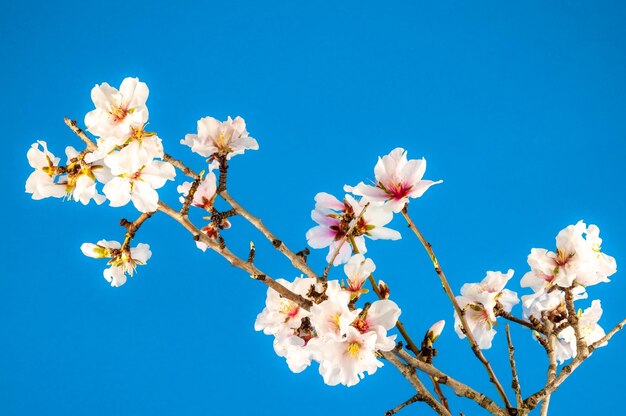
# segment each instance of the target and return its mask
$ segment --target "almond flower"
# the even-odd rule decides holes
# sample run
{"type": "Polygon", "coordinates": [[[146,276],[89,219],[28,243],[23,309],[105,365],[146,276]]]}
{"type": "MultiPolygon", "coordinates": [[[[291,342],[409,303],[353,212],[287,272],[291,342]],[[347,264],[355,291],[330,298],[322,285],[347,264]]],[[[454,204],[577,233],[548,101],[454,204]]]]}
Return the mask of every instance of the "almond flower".
{"type": "Polygon", "coordinates": [[[116,158],[109,160],[110,171],[115,177],[106,183],[103,189],[104,193],[109,200],[112,207],[117,207],[125,205],[131,201],[137,210],[141,212],[153,212],[157,210],[159,197],[156,190],[164,186],[167,180],[173,180],[175,176],[175,170],[173,166],[166,162],[155,160],[135,170],[133,166],[124,164],[122,159],[116,158]]]}
{"type": "Polygon", "coordinates": [[[316,205],[311,215],[312,219],[319,224],[307,231],[306,237],[309,245],[314,248],[330,247],[326,260],[330,262],[335,251],[340,247],[338,254],[333,264],[336,265],[346,263],[350,258],[352,251],[346,235],[352,226],[357,222],[353,232],[354,240],[359,252],[366,253],[365,236],[373,240],[380,239],[396,240],[401,238],[400,232],[384,227],[392,220],[393,215],[388,209],[369,205],[363,215],[361,213],[365,206],[365,202],[359,202],[350,195],[346,195],[343,203],[328,193],[320,192],[315,197],[316,205]]]}
{"type": "Polygon", "coordinates": [[[149,92],[147,85],[136,78],[125,78],[121,84],[119,90],[111,86],[106,82],[93,88],[91,92],[91,98],[96,108],[85,115],[85,125],[92,134],[102,137],[127,137],[133,128],[138,129],[142,128],[148,119],[148,111],[146,104],[149,92]]]}
{"type": "Polygon", "coordinates": [[[396,148],[389,154],[379,158],[374,170],[376,181],[373,186],[367,185],[362,182],[353,187],[345,185],[344,190],[363,197],[367,201],[375,203],[384,203],[386,207],[397,213],[401,211],[411,198],[421,197],[429,187],[443,182],[441,181],[422,180],[426,169],[426,159],[412,160],[407,160],[407,151],[401,148],[396,148]]]}
{"type": "Polygon", "coordinates": [[[65,185],[66,191],[69,197],[86,205],[93,199],[98,205],[103,203],[107,198],[103,195],[99,194],[96,188],[96,180],[102,183],[108,182],[111,178],[110,170],[105,166],[101,160],[96,160],[91,163],[87,163],[84,159],[84,155],[69,145],[66,149],[67,163],[65,175],[59,177],[58,183],[65,185]]]}
{"type": "Polygon", "coordinates": [[[66,194],[66,186],[56,183],[55,180],[60,172],[58,166],[60,158],[56,157],[47,149],[47,145],[45,141],[36,141],[27,152],[27,158],[30,166],[36,170],[31,173],[26,182],[25,189],[26,192],[32,194],[32,199],[38,200],[49,197],[63,198],[66,194]]]}
{"type": "Polygon", "coordinates": [[[363,294],[368,293],[368,290],[363,288],[364,285],[368,277],[375,271],[376,267],[374,263],[371,259],[367,259],[361,254],[354,254],[344,266],[344,272],[348,278],[348,286],[346,289],[350,292],[351,300],[359,297],[363,294]]]}
{"type": "Polygon", "coordinates": [[[594,225],[587,226],[582,220],[575,225],[571,225],[560,231],[556,238],[556,253],[543,249],[533,248],[528,258],[528,263],[532,270],[525,274],[521,281],[521,287],[529,287],[538,293],[555,285],[566,288],[576,284],[584,286],[589,286],[609,281],[608,277],[616,272],[616,263],[614,258],[601,252],[601,241],[598,227],[594,225]]]}
{"type": "Polygon", "coordinates": [[[137,265],[145,265],[153,253],[149,250],[149,245],[141,243],[134,247],[124,250],[119,242],[113,241],[100,240],[96,244],[88,243],[81,244],[81,250],[86,256],[94,258],[110,258],[109,262],[110,268],[104,270],[103,274],[106,280],[114,287],[118,287],[124,284],[127,279],[126,275],[133,276],[137,265]]]}
{"type": "Polygon", "coordinates": [[[190,147],[192,151],[206,157],[210,157],[214,155],[222,155],[229,159],[235,155],[242,154],[247,150],[258,150],[259,146],[256,140],[248,135],[245,122],[243,118],[237,116],[234,120],[228,117],[226,121],[222,122],[212,117],[204,117],[197,122],[198,134],[187,134],[181,143],[190,147]]]}
{"type": "MultiPolygon", "coordinates": [[[[605,332],[601,326],[597,323],[600,319],[603,312],[600,300],[593,300],[592,305],[581,313],[578,320],[579,329],[582,340],[588,346],[600,340],[605,336],[605,332]]],[[[562,330],[558,336],[560,342],[557,343],[556,354],[558,359],[561,363],[577,355],[577,343],[574,328],[570,326],[562,330]]],[[[604,346],[608,344],[606,342],[598,346],[604,346]]]]}
{"type": "Polygon", "coordinates": [[[350,292],[341,287],[336,280],[327,281],[325,287],[312,278],[296,278],[293,283],[280,279],[276,281],[293,292],[314,302],[309,313],[297,304],[280,296],[277,292],[270,288],[267,293],[266,306],[258,316],[255,325],[255,329],[274,336],[274,349],[278,355],[285,358],[291,371],[300,372],[310,365],[311,361],[317,361],[320,365],[320,371],[325,383],[330,385],[343,384],[349,386],[356,384],[366,373],[372,374],[384,364],[377,359],[376,350],[389,351],[395,347],[395,335],[388,336],[387,331],[394,327],[400,314],[400,310],[395,303],[387,300],[373,302],[369,308],[362,309],[351,309],[348,305],[350,301],[350,292]]]}
{"type": "MultiPolygon", "coordinates": [[[[519,301],[516,293],[503,288],[513,275],[513,270],[509,270],[506,274],[499,272],[487,272],[487,276],[479,283],[464,284],[461,289],[461,296],[457,296],[456,299],[461,309],[463,309],[465,318],[469,327],[464,329],[471,331],[480,349],[489,349],[496,332],[494,328],[496,321],[496,309],[501,308],[508,313],[519,301]]],[[[455,330],[461,339],[467,337],[462,329],[462,322],[455,311],[455,330]]]]}

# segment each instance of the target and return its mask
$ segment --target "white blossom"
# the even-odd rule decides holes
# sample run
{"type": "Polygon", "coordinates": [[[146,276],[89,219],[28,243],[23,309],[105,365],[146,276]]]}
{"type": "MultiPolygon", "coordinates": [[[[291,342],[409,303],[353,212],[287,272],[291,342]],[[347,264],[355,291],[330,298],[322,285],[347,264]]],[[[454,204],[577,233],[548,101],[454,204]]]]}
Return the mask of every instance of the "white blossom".
{"type": "Polygon", "coordinates": [[[400,232],[384,227],[392,220],[393,214],[388,210],[382,207],[368,206],[362,216],[361,215],[366,203],[362,201],[358,201],[351,196],[346,194],[343,203],[328,193],[320,192],[315,197],[316,205],[311,214],[312,219],[318,224],[307,232],[306,237],[310,246],[314,248],[330,247],[326,260],[330,261],[335,251],[340,247],[338,254],[333,264],[336,265],[346,263],[350,258],[352,251],[350,245],[346,240],[346,233],[355,225],[353,232],[355,243],[360,253],[366,253],[365,236],[373,240],[380,239],[396,240],[401,238],[400,232]]]}
{"type": "Polygon", "coordinates": [[[222,122],[212,117],[204,117],[197,122],[198,134],[187,134],[181,143],[190,147],[192,151],[205,157],[209,157],[215,155],[225,155],[228,160],[235,155],[242,154],[247,150],[258,150],[259,146],[256,140],[248,135],[245,122],[243,118],[237,116],[234,120],[228,117],[226,121],[222,122]]]}
{"type": "Polygon", "coordinates": [[[350,292],[352,299],[357,298],[362,294],[368,293],[368,290],[363,288],[364,285],[370,275],[375,271],[376,267],[374,263],[371,259],[367,259],[361,254],[354,254],[344,266],[344,271],[348,279],[348,285],[346,289],[350,292]]]}
{"type": "Polygon", "coordinates": [[[402,210],[410,198],[417,198],[422,196],[429,187],[443,182],[422,179],[426,169],[426,159],[412,160],[407,160],[407,151],[401,148],[396,148],[388,154],[379,159],[374,169],[376,181],[373,186],[361,182],[353,187],[345,185],[344,190],[363,197],[367,201],[375,203],[385,203],[386,207],[397,213],[402,210]]]}
{"type": "Polygon", "coordinates": [[[131,200],[135,208],[141,212],[153,212],[157,210],[159,197],[156,189],[163,187],[167,180],[173,180],[175,176],[175,170],[173,166],[166,162],[155,160],[135,171],[130,167],[124,165],[120,159],[113,159],[109,164],[112,173],[117,176],[112,179],[104,186],[103,191],[110,202],[110,206],[117,207],[125,205],[131,200]]]}
{"type": "Polygon", "coordinates": [[[119,90],[111,86],[106,82],[93,88],[91,92],[91,98],[96,108],[85,115],[85,125],[92,134],[102,137],[127,137],[133,129],[141,129],[148,120],[148,111],[146,104],[149,92],[147,85],[136,78],[124,78],[119,90]]]}
{"type": "MultiPolygon", "coordinates": [[[[581,338],[588,346],[600,340],[605,336],[605,332],[601,326],[597,323],[600,319],[603,312],[601,306],[600,300],[593,300],[591,307],[584,310],[578,319],[578,324],[581,338]]],[[[561,363],[577,355],[577,343],[574,328],[570,326],[564,329],[559,333],[557,346],[556,350],[557,358],[561,363]]],[[[608,342],[604,342],[601,346],[606,346],[608,342]]]]}
{"type": "Polygon", "coordinates": [[[66,186],[54,182],[58,174],[58,166],[60,158],[56,157],[47,149],[47,145],[45,141],[36,141],[27,152],[27,158],[30,166],[36,170],[31,173],[26,182],[25,189],[26,192],[32,194],[32,199],[38,200],[49,197],[63,198],[66,194],[66,186]],[[40,150],[40,145],[43,150],[40,150]]]}
{"type": "Polygon", "coordinates": [[[141,243],[134,247],[123,249],[121,244],[116,241],[99,240],[96,244],[88,243],[81,244],[81,250],[86,256],[94,258],[109,258],[108,264],[110,267],[104,270],[103,274],[106,280],[114,287],[118,287],[124,284],[127,279],[127,275],[133,276],[137,265],[145,265],[152,255],[148,244],[141,243]]]}
{"type": "MultiPolygon", "coordinates": [[[[478,345],[482,349],[489,349],[496,333],[495,328],[497,307],[509,313],[512,308],[519,300],[516,293],[503,288],[513,275],[513,270],[509,270],[506,274],[489,271],[481,283],[474,283],[464,284],[461,289],[461,296],[456,297],[459,306],[464,312],[465,319],[469,327],[464,329],[471,331],[478,345]]],[[[462,322],[455,311],[455,330],[460,338],[465,338],[466,334],[462,331],[462,322]]]]}
{"type": "Polygon", "coordinates": [[[587,226],[582,220],[575,225],[571,225],[562,230],[556,237],[556,253],[543,249],[533,248],[528,258],[528,264],[532,269],[522,277],[521,286],[531,288],[536,292],[540,292],[554,285],[566,288],[576,284],[584,286],[591,286],[603,282],[609,282],[608,277],[616,272],[616,263],[614,258],[601,252],[601,241],[598,227],[594,225],[587,226]]]}

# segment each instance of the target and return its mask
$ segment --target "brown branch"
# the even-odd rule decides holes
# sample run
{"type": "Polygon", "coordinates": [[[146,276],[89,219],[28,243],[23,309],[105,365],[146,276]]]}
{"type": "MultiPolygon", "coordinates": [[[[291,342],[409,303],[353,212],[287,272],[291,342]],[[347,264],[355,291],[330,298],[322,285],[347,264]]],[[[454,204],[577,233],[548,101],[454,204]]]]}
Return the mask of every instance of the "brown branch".
{"type": "Polygon", "coordinates": [[[244,218],[258,230],[272,243],[274,247],[288,258],[291,262],[293,266],[302,272],[307,276],[311,278],[320,279],[303,258],[292,251],[265,226],[261,220],[253,215],[242,206],[229,194],[227,190],[223,190],[219,195],[240,215],[244,218]]]}
{"type": "MultiPolygon", "coordinates": [[[[530,410],[534,409],[546,396],[554,392],[574,371],[580,364],[588,359],[590,355],[584,356],[577,354],[574,358],[571,363],[563,367],[560,372],[553,381],[548,383],[540,390],[525,399],[524,403],[526,408],[530,410]]],[[[603,338],[587,347],[590,353],[609,340],[626,325],[626,318],[618,324],[608,333],[603,338]]]]}
{"type": "Polygon", "coordinates": [[[418,401],[424,401],[423,395],[419,393],[418,393],[399,405],[385,413],[385,416],[391,416],[395,414],[399,411],[408,406],[418,401]]]}
{"type": "Polygon", "coordinates": [[[523,397],[521,391],[521,386],[518,375],[517,370],[514,353],[515,349],[511,337],[509,324],[507,323],[505,327],[506,331],[507,341],[509,353],[509,361],[511,369],[512,375],[512,381],[511,386],[515,393],[516,399],[516,404],[518,408],[522,407],[523,403],[523,397]]]}
{"type": "MultiPolygon", "coordinates": [[[[344,238],[336,248],[332,255],[330,260],[327,265],[324,271],[322,276],[322,280],[326,280],[332,266],[341,249],[345,243],[350,237],[352,238],[351,243],[354,242],[354,238],[352,235],[355,229],[358,225],[362,218],[366,210],[369,206],[369,201],[363,208],[361,212],[357,218],[353,220],[353,223],[346,233],[344,238]]],[[[356,244],[354,243],[352,247],[356,247],[356,244]]]]}
{"type": "MultiPolygon", "coordinates": [[[[396,323],[396,327],[406,341],[408,347],[416,356],[420,355],[420,351],[409,335],[401,321],[398,320],[396,323]]],[[[384,299],[384,296],[381,294],[377,284],[376,283],[373,274],[369,274],[368,278],[373,290],[379,299],[384,299]]],[[[353,236],[349,233],[347,236],[350,242],[354,254],[358,254],[359,251],[353,236]]]]}
{"type": "Polygon", "coordinates": [[[142,224],[154,214],[154,211],[149,213],[142,213],[135,221],[131,222],[125,219],[124,218],[120,220],[120,225],[124,227],[127,231],[125,235],[125,239],[120,250],[122,251],[129,250],[130,241],[134,238],[135,234],[142,224]]]}
{"type": "Polygon", "coordinates": [[[172,157],[172,156],[164,152],[163,160],[171,164],[175,167],[179,169],[185,175],[195,180],[200,176],[198,174],[190,168],[188,167],[181,161],[172,157]]]}
{"type": "Polygon", "coordinates": [[[436,378],[442,384],[446,385],[452,389],[457,396],[467,398],[473,401],[493,415],[504,416],[509,416],[509,411],[499,406],[488,397],[463,383],[456,380],[438,369],[431,364],[426,363],[417,358],[412,356],[407,352],[401,349],[398,349],[394,352],[398,355],[410,365],[416,369],[436,378]]]}
{"type": "Polygon", "coordinates": [[[182,207],[180,211],[182,216],[187,216],[189,211],[190,206],[193,201],[196,192],[202,180],[201,176],[197,176],[194,180],[185,199],[182,207]]]}
{"type": "Polygon", "coordinates": [[[173,209],[163,202],[159,200],[159,210],[169,216],[180,224],[192,234],[193,236],[226,259],[231,265],[247,272],[252,277],[262,282],[276,291],[283,297],[290,300],[307,309],[312,306],[312,302],[299,295],[295,294],[267,275],[253,264],[241,259],[234,254],[226,247],[216,242],[190,222],[188,218],[184,217],[177,211],[173,209]]]}
{"type": "Polygon", "coordinates": [[[400,372],[413,386],[421,397],[421,399],[437,412],[437,414],[451,416],[451,413],[440,403],[435,399],[418,377],[413,367],[402,362],[393,352],[389,351],[390,352],[381,352],[384,358],[391,362],[400,372]]]}
{"type": "Polygon", "coordinates": [[[511,414],[515,414],[515,410],[511,405],[507,397],[503,387],[492,368],[490,363],[480,349],[473,335],[469,329],[464,313],[457,302],[453,292],[433,250],[432,245],[428,242],[417,228],[411,219],[408,214],[407,205],[402,209],[402,214],[410,227],[423,245],[429,256],[436,272],[439,277],[445,292],[452,304],[461,322],[463,331],[466,335],[472,350],[475,355],[485,368],[489,376],[490,381],[493,383],[501,398],[505,406],[511,414]]]}
{"type": "Polygon", "coordinates": [[[567,319],[571,327],[573,327],[576,339],[577,351],[577,356],[582,355],[586,357],[589,353],[588,347],[582,336],[580,332],[578,315],[577,314],[574,305],[574,296],[572,292],[572,288],[566,288],[565,291],[565,306],[568,313],[567,319]]]}
{"type": "Polygon", "coordinates": [[[538,325],[534,323],[518,318],[506,311],[500,308],[496,310],[496,315],[525,327],[543,334],[545,333],[545,328],[540,324],[538,325]]]}
{"type": "Polygon", "coordinates": [[[67,126],[86,144],[89,151],[93,151],[97,149],[97,145],[89,138],[83,130],[79,128],[76,121],[72,120],[67,117],[64,117],[64,121],[67,126]]]}
{"type": "MultiPolygon", "coordinates": [[[[554,324],[547,317],[544,321],[545,323],[548,340],[546,350],[548,355],[549,363],[547,373],[547,384],[551,383],[556,377],[557,366],[556,353],[556,336],[554,330],[554,324]]],[[[540,416],[548,416],[548,410],[550,404],[551,394],[547,394],[543,400],[541,405],[540,416]]]]}

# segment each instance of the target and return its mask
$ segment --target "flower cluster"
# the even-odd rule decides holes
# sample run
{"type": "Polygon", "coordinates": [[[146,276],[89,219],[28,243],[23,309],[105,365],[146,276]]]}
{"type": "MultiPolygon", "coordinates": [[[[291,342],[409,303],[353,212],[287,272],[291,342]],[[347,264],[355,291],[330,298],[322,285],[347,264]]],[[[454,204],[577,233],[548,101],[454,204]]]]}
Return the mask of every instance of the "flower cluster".
{"type": "MultiPolygon", "coordinates": [[[[617,271],[615,259],[601,252],[601,242],[598,226],[592,225],[587,226],[582,220],[575,225],[571,225],[560,231],[556,238],[556,252],[533,248],[528,258],[528,263],[531,269],[521,280],[521,286],[531,288],[535,293],[521,297],[525,317],[548,320],[557,326],[566,323],[568,318],[567,292],[573,301],[589,297],[585,288],[604,282],[609,282],[608,278],[617,271]]],[[[605,335],[604,330],[597,324],[602,314],[601,302],[595,299],[589,308],[578,312],[578,324],[581,336],[586,344],[590,345],[599,340],[605,335]]],[[[556,353],[557,358],[561,363],[576,356],[577,344],[574,327],[568,326],[557,334],[556,353]]]]}
{"type": "Polygon", "coordinates": [[[280,296],[277,292],[270,288],[267,293],[266,306],[258,316],[255,325],[255,329],[274,336],[274,349],[278,355],[285,358],[290,369],[294,372],[301,372],[314,361],[319,362],[319,371],[326,384],[333,385],[342,384],[348,386],[356,385],[363,377],[365,373],[372,374],[384,364],[376,358],[376,350],[389,351],[395,347],[395,335],[387,336],[387,331],[394,327],[400,314],[400,308],[391,300],[380,300],[367,305],[361,309],[354,306],[362,291],[363,276],[372,272],[374,267],[372,261],[360,255],[354,255],[344,267],[349,283],[348,287],[343,287],[335,280],[321,283],[312,278],[296,278],[292,283],[279,278],[278,282],[293,292],[314,302],[310,311],[305,310],[293,302],[280,296]]]}
{"type": "Polygon", "coordinates": [[[504,288],[506,284],[513,276],[513,270],[509,270],[506,274],[499,272],[489,271],[484,279],[479,283],[468,283],[463,285],[461,289],[461,296],[457,296],[456,300],[463,312],[468,328],[463,328],[461,321],[457,313],[454,314],[455,322],[455,330],[461,339],[466,337],[464,330],[471,331],[480,349],[489,349],[496,332],[494,328],[498,311],[503,310],[510,313],[512,307],[519,302],[516,292],[504,288]]]}
{"type": "Polygon", "coordinates": [[[310,229],[306,235],[309,245],[314,248],[322,248],[329,247],[327,262],[331,261],[335,252],[339,251],[333,264],[337,265],[345,263],[349,259],[352,249],[345,239],[351,239],[350,243],[361,253],[367,252],[364,236],[374,240],[378,239],[397,240],[401,238],[400,232],[384,227],[393,219],[393,214],[401,211],[411,198],[421,197],[429,187],[442,181],[435,182],[422,179],[426,168],[426,160],[408,160],[406,150],[397,147],[390,154],[380,158],[374,169],[376,179],[375,186],[366,185],[362,182],[353,187],[345,185],[344,190],[362,198],[359,200],[347,193],[342,201],[327,193],[321,192],[315,196],[316,205],[310,216],[318,225],[310,229]]]}
{"type": "Polygon", "coordinates": [[[89,132],[97,136],[97,148],[78,152],[70,146],[66,150],[68,161],[66,166],[58,166],[59,159],[47,150],[45,142],[39,142],[33,145],[27,155],[30,164],[35,170],[27,180],[26,191],[33,194],[34,199],[69,196],[86,205],[92,198],[99,204],[108,199],[113,207],[123,206],[130,202],[141,212],[153,212],[157,210],[159,197],[156,190],[175,177],[175,171],[172,165],[159,159],[164,157],[161,139],[154,133],[144,130],[149,116],[146,102],[148,95],[148,87],[136,78],[125,78],[119,90],[106,83],[94,86],[90,95],[96,108],[85,115],[85,123],[89,132]],[[104,185],[102,191],[104,195],[99,194],[96,188],[96,180],[104,185]],[[44,149],[39,151],[39,145],[44,149]]]}

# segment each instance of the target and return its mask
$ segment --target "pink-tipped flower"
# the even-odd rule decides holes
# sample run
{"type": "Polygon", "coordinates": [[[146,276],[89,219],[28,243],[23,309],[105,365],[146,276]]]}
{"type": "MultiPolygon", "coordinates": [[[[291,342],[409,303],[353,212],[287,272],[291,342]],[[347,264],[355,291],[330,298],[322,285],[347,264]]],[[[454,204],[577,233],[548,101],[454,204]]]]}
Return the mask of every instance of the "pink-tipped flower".
{"type": "Polygon", "coordinates": [[[222,122],[212,117],[204,117],[197,122],[198,134],[187,134],[181,143],[190,147],[193,152],[205,157],[210,157],[214,155],[222,155],[229,159],[235,155],[242,154],[247,150],[258,150],[259,146],[256,140],[248,135],[244,119],[238,116],[234,119],[228,118],[226,121],[222,122]]]}
{"type": "Polygon", "coordinates": [[[365,208],[366,202],[357,200],[347,194],[343,202],[328,193],[320,192],[315,197],[316,205],[311,215],[312,219],[319,224],[308,231],[306,237],[310,247],[319,248],[329,247],[327,261],[331,260],[334,253],[339,248],[338,254],[333,264],[337,265],[346,263],[349,259],[353,250],[347,240],[347,233],[352,228],[355,243],[360,253],[366,253],[364,236],[373,239],[385,239],[396,240],[401,238],[400,232],[384,227],[392,220],[393,214],[388,210],[382,207],[368,206],[361,217],[361,214],[365,208]]]}
{"type": "Polygon", "coordinates": [[[441,334],[445,326],[445,320],[440,320],[431,326],[429,330],[427,332],[426,336],[427,340],[430,342],[431,346],[441,334]]]}
{"type": "Polygon", "coordinates": [[[148,119],[148,111],[146,104],[149,93],[148,86],[137,78],[125,78],[121,84],[119,90],[111,86],[106,82],[93,88],[91,92],[91,98],[96,108],[85,115],[85,121],[88,131],[97,136],[108,137],[124,137],[130,134],[131,130],[143,128],[148,119]]]}
{"type": "Polygon", "coordinates": [[[543,249],[533,248],[528,258],[528,264],[532,269],[522,277],[521,287],[530,287],[536,292],[541,292],[555,285],[566,288],[576,284],[586,287],[603,282],[609,282],[608,277],[616,272],[616,263],[614,258],[601,252],[602,239],[600,239],[598,226],[592,225],[587,226],[582,220],[575,225],[571,225],[560,231],[556,238],[556,253],[543,249]]]}
{"type": "Polygon", "coordinates": [[[407,160],[407,151],[401,148],[395,148],[391,153],[380,158],[374,169],[376,181],[373,186],[367,185],[362,182],[353,187],[346,185],[344,191],[363,196],[365,200],[375,203],[384,203],[386,207],[397,213],[402,210],[410,198],[420,198],[428,188],[435,184],[443,182],[441,181],[422,180],[426,167],[426,159],[412,160],[407,160]]]}

